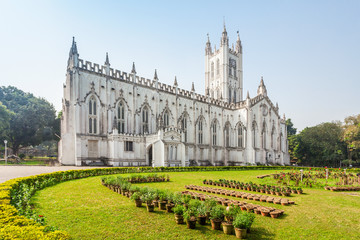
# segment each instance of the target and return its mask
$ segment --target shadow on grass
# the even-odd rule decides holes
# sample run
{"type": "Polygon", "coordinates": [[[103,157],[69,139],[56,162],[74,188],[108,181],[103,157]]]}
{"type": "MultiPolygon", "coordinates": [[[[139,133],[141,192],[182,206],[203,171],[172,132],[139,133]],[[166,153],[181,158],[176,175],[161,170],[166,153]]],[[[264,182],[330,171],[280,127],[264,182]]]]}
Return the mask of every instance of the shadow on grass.
{"type": "Polygon", "coordinates": [[[251,232],[247,234],[247,239],[255,239],[270,240],[275,239],[275,234],[268,231],[264,228],[258,227],[256,228],[251,228],[251,232]]]}

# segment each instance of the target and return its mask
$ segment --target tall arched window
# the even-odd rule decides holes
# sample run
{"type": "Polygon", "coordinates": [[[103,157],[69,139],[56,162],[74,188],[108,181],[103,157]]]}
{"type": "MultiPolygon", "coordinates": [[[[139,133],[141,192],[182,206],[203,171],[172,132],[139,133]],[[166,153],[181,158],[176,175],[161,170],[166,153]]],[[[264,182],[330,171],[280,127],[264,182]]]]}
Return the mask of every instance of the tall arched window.
{"type": "Polygon", "coordinates": [[[230,147],[230,125],[228,124],[226,124],[225,129],[225,145],[226,147],[230,147]]]}
{"type": "Polygon", "coordinates": [[[230,88],[229,89],[229,103],[233,102],[232,101],[231,96],[232,98],[231,93],[232,92],[230,88]]]}
{"type": "Polygon", "coordinates": [[[149,111],[147,107],[144,107],[142,111],[142,129],[143,133],[148,133],[149,131],[149,111]]]}
{"type": "Polygon", "coordinates": [[[184,133],[184,142],[187,142],[187,117],[183,117],[181,123],[182,130],[184,133]]]}
{"type": "Polygon", "coordinates": [[[217,59],[216,70],[217,75],[221,74],[220,73],[220,63],[219,59],[217,59]]]}
{"type": "Polygon", "coordinates": [[[253,144],[253,148],[257,148],[257,140],[256,136],[257,130],[257,125],[255,121],[254,121],[252,125],[252,132],[253,144]]]}
{"type": "Polygon", "coordinates": [[[217,125],[216,121],[214,121],[211,127],[212,127],[212,145],[216,146],[217,144],[217,125]]]}
{"type": "Polygon", "coordinates": [[[276,146],[274,146],[275,138],[274,140],[275,134],[275,129],[273,126],[271,134],[271,147],[272,149],[276,146]]]}
{"type": "Polygon", "coordinates": [[[211,65],[211,77],[213,80],[214,76],[214,62],[212,62],[211,65]]]}
{"type": "Polygon", "coordinates": [[[98,133],[97,132],[97,108],[96,101],[95,97],[91,97],[89,103],[89,133],[94,134],[98,133]]]}
{"type": "Polygon", "coordinates": [[[118,125],[117,123],[118,129],[118,133],[124,133],[125,131],[125,107],[123,102],[121,102],[123,101],[119,102],[117,110],[117,117],[118,125]]]}
{"type": "Polygon", "coordinates": [[[281,132],[280,137],[279,141],[280,139],[280,145],[279,143],[280,147],[280,151],[283,151],[284,150],[283,141],[283,135],[281,132]]]}
{"type": "Polygon", "coordinates": [[[262,136],[262,146],[265,150],[267,147],[267,137],[266,139],[267,135],[266,137],[267,133],[266,126],[265,122],[263,123],[262,136]]]}
{"type": "Polygon", "coordinates": [[[237,131],[237,137],[238,139],[237,138],[238,147],[243,147],[243,127],[240,125],[239,124],[237,131]]]}
{"type": "Polygon", "coordinates": [[[163,121],[164,127],[168,127],[169,125],[169,115],[168,111],[165,111],[163,115],[163,121]]]}
{"type": "Polygon", "coordinates": [[[203,144],[203,121],[201,118],[198,123],[198,144],[203,144]]]}
{"type": "Polygon", "coordinates": [[[236,102],[236,90],[234,90],[233,101],[235,104],[236,102]]]}

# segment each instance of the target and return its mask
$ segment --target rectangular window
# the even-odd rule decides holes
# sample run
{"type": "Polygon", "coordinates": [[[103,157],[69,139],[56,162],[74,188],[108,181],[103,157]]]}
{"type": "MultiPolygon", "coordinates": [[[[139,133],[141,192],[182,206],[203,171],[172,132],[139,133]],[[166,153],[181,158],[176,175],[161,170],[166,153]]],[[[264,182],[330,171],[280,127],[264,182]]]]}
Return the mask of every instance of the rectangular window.
{"type": "Polygon", "coordinates": [[[133,151],[133,142],[131,141],[125,141],[125,146],[124,144],[125,148],[125,151],[133,151]]]}

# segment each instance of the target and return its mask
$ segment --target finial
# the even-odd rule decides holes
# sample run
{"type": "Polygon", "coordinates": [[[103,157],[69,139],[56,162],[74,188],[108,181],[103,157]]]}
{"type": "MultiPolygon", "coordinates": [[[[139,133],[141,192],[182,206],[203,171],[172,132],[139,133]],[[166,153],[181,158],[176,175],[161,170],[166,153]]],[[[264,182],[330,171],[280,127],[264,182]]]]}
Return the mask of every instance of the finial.
{"type": "Polygon", "coordinates": [[[250,99],[249,92],[248,90],[247,93],[247,99],[250,99]]]}
{"type": "Polygon", "coordinates": [[[207,33],[208,42],[210,42],[209,35],[209,33],[207,33]]]}
{"type": "Polygon", "coordinates": [[[226,32],[225,18],[225,16],[223,16],[223,22],[224,28],[224,32],[226,32]]]}
{"type": "Polygon", "coordinates": [[[132,69],[131,73],[136,74],[135,65],[134,61],[133,63],[132,69]]]}
{"type": "Polygon", "coordinates": [[[154,79],[154,80],[158,80],[157,71],[155,68],[154,79]]]}
{"type": "Polygon", "coordinates": [[[108,54],[108,52],[106,52],[106,58],[105,65],[109,65],[110,66],[108,54]]]}
{"type": "Polygon", "coordinates": [[[280,108],[278,106],[278,102],[276,102],[276,109],[280,108]]]}
{"type": "Polygon", "coordinates": [[[238,40],[240,41],[239,31],[238,29],[237,34],[238,40]]]}
{"type": "Polygon", "coordinates": [[[177,79],[175,75],[174,86],[178,86],[177,79]]]}
{"type": "Polygon", "coordinates": [[[264,86],[262,85],[264,85],[263,76],[261,76],[261,80],[260,85],[264,86]]]}
{"type": "Polygon", "coordinates": [[[195,92],[194,82],[192,82],[192,86],[191,91],[194,92],[195,92]]]}
{"type": "Polygon", "coordinates": [[[73,54],[78,54],[77,49],[76,42],[75,41],[75,37],[73,36],[71,49],[70,50],[70,55],[73,54]]]}

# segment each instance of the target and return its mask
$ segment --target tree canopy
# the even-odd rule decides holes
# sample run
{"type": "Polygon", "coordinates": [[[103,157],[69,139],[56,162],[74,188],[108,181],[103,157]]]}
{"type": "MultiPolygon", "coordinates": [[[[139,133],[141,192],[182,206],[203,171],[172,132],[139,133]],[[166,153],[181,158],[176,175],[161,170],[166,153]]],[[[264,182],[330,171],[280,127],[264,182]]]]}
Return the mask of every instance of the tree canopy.
{"type": "MultiPolygon", "coordinates": [[[[17,154],[20,148],[28,146],[34,146],[39,144],[43,141],[48,140],[55,139],[55,131],[58,135],[59,127],[59,122],[56,118],[56,112],[52,104],[42,98],[36,98],[33,94],[24,92],[15,87],[9,86],[9,87],[0,87],[0,102],[11,112],[7,119],[3,138],[6,138],[9,142],[9,147],[13,150],[14,154],[17,154]]],[[[1,118],[3,115],[0,105],[1,118]]]]}

